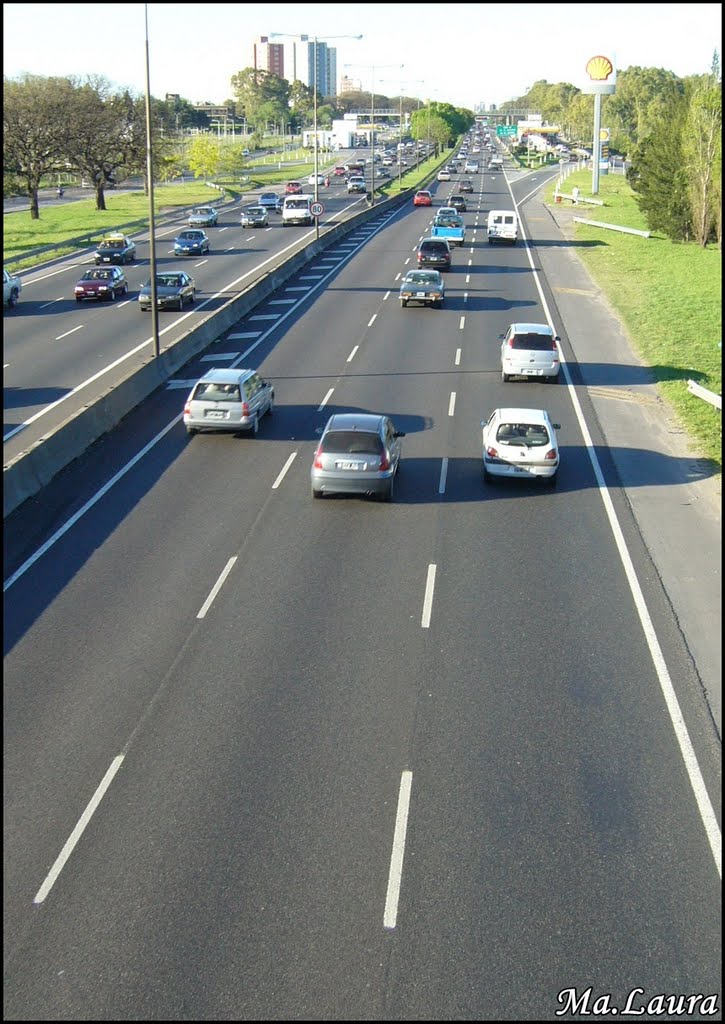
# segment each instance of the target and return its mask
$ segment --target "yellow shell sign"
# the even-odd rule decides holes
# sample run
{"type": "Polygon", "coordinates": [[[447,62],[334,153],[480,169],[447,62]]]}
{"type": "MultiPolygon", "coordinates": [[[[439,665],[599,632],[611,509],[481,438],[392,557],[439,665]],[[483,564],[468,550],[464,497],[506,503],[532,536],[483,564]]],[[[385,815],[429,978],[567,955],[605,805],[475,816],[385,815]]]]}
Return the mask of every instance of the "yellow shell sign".
{"type": "Polygon", "coordinates": [[[612,73],[614,69],[613,65],[607,57],[599,55],[590,59],[586,65],[586,70],[592,80],[596,82],[603,82],[607,80],[612,73]]]}
{"type": "Polygon", "coordinates": [[[616,73],[614,60],[599,53],[587,61],[585,67],[587,77],[583,79],[581,87],[583,93],[594,94],[611,94],[615,92],[616,84],[616,73]]]}

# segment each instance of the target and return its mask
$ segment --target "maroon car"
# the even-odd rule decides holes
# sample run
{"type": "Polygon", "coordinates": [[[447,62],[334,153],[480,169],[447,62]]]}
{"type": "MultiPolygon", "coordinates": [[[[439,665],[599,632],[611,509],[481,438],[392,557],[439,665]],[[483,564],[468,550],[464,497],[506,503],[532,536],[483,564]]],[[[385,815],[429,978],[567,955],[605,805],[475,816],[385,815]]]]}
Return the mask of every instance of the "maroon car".
{"type": "Polygon", "coordinates": [[[125,274],[119,266],[110,266],[90,269],[85,273],[75,287],[75,298],[77,303],[86,300],[95,300],[114,301],[117,295],[126,295],[128,291],[128,284],[125,274]]]}

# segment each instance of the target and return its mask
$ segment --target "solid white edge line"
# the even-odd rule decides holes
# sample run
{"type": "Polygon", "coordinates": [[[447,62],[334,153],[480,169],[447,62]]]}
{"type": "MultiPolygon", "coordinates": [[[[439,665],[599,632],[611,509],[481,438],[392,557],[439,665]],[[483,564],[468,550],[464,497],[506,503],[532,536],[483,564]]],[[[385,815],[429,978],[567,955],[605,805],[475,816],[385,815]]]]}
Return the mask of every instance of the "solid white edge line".
{"type": "Polygon", "coordinates": [[[321,403],[318,407],[317,412],[321,411],[325,406],[334,392],[334,388],[330,388],[321,403]]]}
{"type": "Polygon", "coordinates": [[[452,391],[450,396],[448,412],[449,417],[454,415],[456,397],[456,391],[452,391]]]}
{"type": "Polygon", "coordinates": [[[118,755],[112,762],[90,801],[50,870],[33,900],[34,904],[41,904],[47,896],[81,836],[123,761],[125,755],[118,755]]]}
{"type": "Polygon", "coordinates": [[[436,564],[432,563],[428,566],[426,585],[421,622],[421,628],[429,628],[431,617],[433,596],[435,584],[436,570],[436,564]]]}
{"type": "Polygon", "coordinates": [[[237,560],[237,556],[233,556],[227,563],[197,615],[197,619],[203,619],[237,560]]]}
{"type": "MultiPolygon", "coordinates": [[[[564,372],[567,388],[580,428],[618,551],[629,585],[675,735],[711,850],[718,874],[722,879],[721,846],[721,832],[667,666],[618,520],[570,374],[564,356],[560,351],[560,364],[564,372]]],[[[524,245],[548,324],[554,330],[553,320],[534,263],[530,247],[519,218],[524,245]]],[[[520,205],[515,201],[510,184],[507,180],[516,211],[520,205]]]]}
{"type": "Polygon", "coordinates": [[[351,362],[360,347],[357,345],[355,345],[352,350],[346,361],[349,363],[351,362]]]}
{"type": "Polygon", "coordinates": [[[273,484],[271,489],[277,489],[282,481],[297,454],[295,450],[288,458],[279,474],[273,484]]]}
{"type": "Polygon", "coordinates": [[[396,925],[406,839],[412,781],[412,774],[411,770],[404,770],[401,776],[400,788],[392,850],[384,915],[384,927],[388,929],[394,929],[396,925]]]}
{"type": "Polygon", "coordinates": [[[439,483],[438,493],[441,494],[445,493],[448,464],[448,457],[442,457],[441,468],[439,483]]]}

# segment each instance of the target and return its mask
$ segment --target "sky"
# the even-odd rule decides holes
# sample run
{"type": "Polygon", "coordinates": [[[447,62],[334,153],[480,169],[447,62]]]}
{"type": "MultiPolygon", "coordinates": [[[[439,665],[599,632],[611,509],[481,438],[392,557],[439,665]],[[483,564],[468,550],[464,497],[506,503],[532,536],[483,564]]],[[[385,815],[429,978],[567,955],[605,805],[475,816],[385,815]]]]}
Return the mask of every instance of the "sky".
{"type": "Polygon", "coordinates": [[[681,77],[708,72],[715,50],[721,51],[721,3],[647,4],[602,3],[574,4],[449,3],[442,5],[340,3],[328,4],[169,4],[165,3],[63,4],[4,3],[3,8],[4,76],[13,78],[25,72],[41,76],[102,75],[115,86],[146,94],[146,8],[148,12],[148,45],[151,94],[159,99],[172,92],[191,102],[221,103],[233,96],[229,78],[249,65],[251,44],[256,37],[278,31],[319,37],[337,48],[338,73],[360,80],[363,89],[393,96],[404,94],[472,109],[481,102],[487,107],[522,95],[538,80],[585,85],[585,63],[598,53],[611,57],[618,72],[632,65],[664,68],[681,77]],[[361,34],[362,40],[329,37],[361,34]]]}

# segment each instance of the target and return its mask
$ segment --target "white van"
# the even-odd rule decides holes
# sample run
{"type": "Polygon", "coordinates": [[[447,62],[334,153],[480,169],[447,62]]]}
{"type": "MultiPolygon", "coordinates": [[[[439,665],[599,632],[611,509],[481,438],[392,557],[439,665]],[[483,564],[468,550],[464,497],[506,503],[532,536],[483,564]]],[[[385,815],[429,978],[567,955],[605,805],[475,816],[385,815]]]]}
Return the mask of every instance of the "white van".
{"type": "Polygon", "coordinates": [[[516,212],[508,210],[503,211],[499,210],[493,210],[488,213],[487,228],[488,242],[491,244],[496,241],[507,241],[514,245],[516,244],[518,236],[518,218],[516,212]]]}
{"type": "Polygon", "coordinates": [[[310,208],[314,200],[314,195],[296,194],[298,195],[289,195],[284,198],[282,210],[282,222],[283,226],[299,224],[310,226],[315,222],[310,208]]]}

